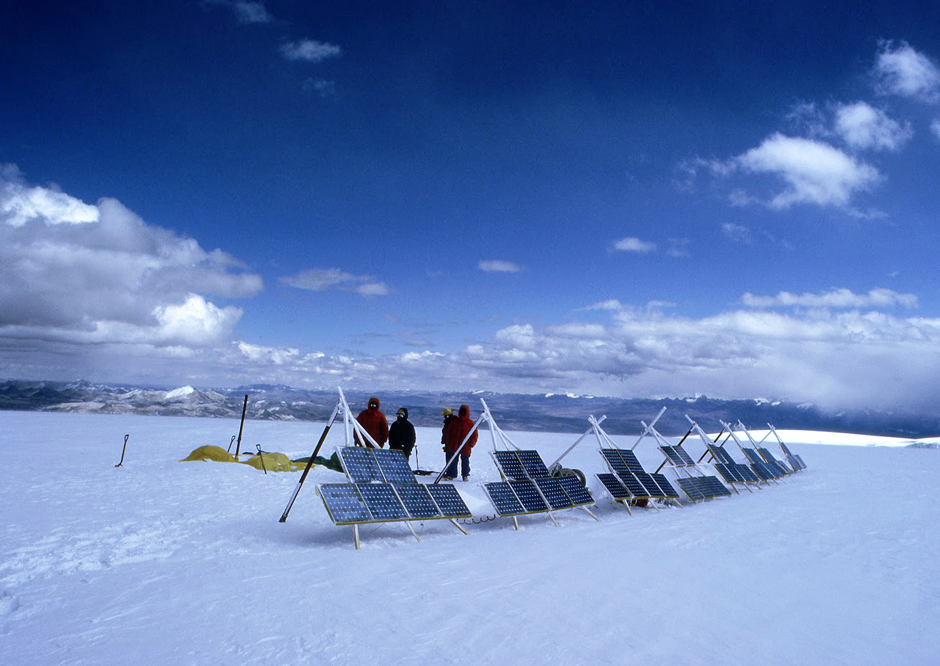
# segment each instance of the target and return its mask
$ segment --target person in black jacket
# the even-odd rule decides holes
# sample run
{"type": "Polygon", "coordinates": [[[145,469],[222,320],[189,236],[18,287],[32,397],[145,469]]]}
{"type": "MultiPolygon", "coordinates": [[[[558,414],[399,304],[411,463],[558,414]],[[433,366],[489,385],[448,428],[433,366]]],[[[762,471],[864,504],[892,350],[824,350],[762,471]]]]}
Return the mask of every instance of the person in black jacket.
{"type": "Polygon", "coordinates": [[[390,449],[399,449],[403,451],[407,459],[410,460],[410,456],[414,448],[416,440],[416,434],[414,426],[408,419],[408,409],[402,406],[397,413],[397,417],[389,429],[389,436],[388,440],[390,449]]]}

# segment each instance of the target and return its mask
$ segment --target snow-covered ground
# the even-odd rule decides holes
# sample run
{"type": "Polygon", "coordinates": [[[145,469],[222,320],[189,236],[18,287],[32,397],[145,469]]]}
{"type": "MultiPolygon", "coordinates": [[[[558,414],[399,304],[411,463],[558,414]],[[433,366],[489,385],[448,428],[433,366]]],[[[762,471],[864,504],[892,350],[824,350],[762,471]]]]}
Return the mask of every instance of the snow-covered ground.
{"type": "MultiPolygon", "coordinates": [[[[782,436],[810,467],[774,486],[684,508],[636,509],[631,516],[592,483],[599,523],[580,510],[556,513],[557,527],[545,516],[521,518],[518,532],[507,518],[467,525],[468,537],[445,521],[416,524],[420,544],[402,524],[363,527],[361,551],[354,550],[352,528],[333,526],[313,486],[345,478],[320,466],[310,474],[286,523],[277,522],[299,479],[299,473],[265,474],[247,465],[179,461],[201,444],[227,446],[239,423],[217,419],[0,412],[2,468],[0,487],[0,664],[295,664],[940,664],[940,510],[934,494],[940,475],[940,450],[891,446],[908,442],[781,430],[782,436]],[[116,469],[125,435],[130,434],[124,465],[116,469]]],[[[323,424],[248,421],[241,447],[309,456],[323,424]]],[[[475,512],[491,514],[479,482],[498,479],[485,430],[473,455],[472,482],[457,484],[475,512]]],[[[509,432],[516,445],[538,449],[549,463],[578,437],[509,432]]],[[[595,441],[588,439],[564,461],[592,475],[604,470],[595,441]]],[[[440,469],[439,432],[419,428],[420,467],[440,469]]],[[[637,450],[647,469],[658,467],[663,458],[648,439],[637,450]]],[[[326,456],[343,442],[342,428],[335,428],[323,449],[326,456]]],[[[685,446],[695,457],[703,447],[692,439],[685,446]]],[[[629,448],[636,437],[613,438],[629,448]]]]}

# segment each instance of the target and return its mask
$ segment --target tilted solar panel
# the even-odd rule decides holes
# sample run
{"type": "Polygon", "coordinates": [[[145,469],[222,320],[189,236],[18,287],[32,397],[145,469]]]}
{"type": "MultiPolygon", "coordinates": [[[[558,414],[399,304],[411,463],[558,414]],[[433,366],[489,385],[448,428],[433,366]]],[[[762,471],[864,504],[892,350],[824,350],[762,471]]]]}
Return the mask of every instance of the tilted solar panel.
{"type": "Polygon", "coordinates": [[[620,449],[618,451],[625,464],[635,475],[639,472],[645,473],[645,471],[635,454],[632,450],[620,449]]]}
{"type": "Polygon", "coordinates": [[[702,485],[707,488],[712,497],[731,496],[731,492],[716,476],[703,476],[701,481],[702,485]]]}
{"type": "Polygon", "coordinates": [[[514,451],[493,451],[491,452],[498,467],[505,478],[510,479],[522,479],[527,478],[526,473],[519,459],[514,451]]]}
{"type": "Polygon", "coordinates": [[[774,479],[775,475],[764,463],[760,462],[754,463],[753,461],[750,466],[754,473],[763,481],[769,481],[774,479]]]}
{"type": "Polygon", "coordinates": [[[596,475],[610,495],[616,500],[627,500],[632,498],[631,494],[628,490],[619,480],[614,474],[604,473],[598,473],[596,475]]]}
{"type": "Polygon", "coordinates": [[[417,483],[415,476],[407,461],[403,451],[398,449],[373,449],[372,453],[381,472],[386,482],[393,483],[417,483]]]}
{"type": "Polygon", "coordinates": [[[558,478],[552,477],[541,477],[533,480],[541,493],[547,501],[552,510],[571,508],[575,505],[563,488],[558,478]]]}
{"type": "Polygon", "coordinates": [[[501,516],[509,516],[525,514],[525,509],[513,491],[508,482],[496,482],[484,483],[483,487],[497,512],[501,516]]]}
{"type": "Polygon", "coordinates": [[[677,467],[684,467],[686,464],[675,447],[663,445],[659,447],[671,464],[677,467]]]}
{"type": "Polygon", "coordinates": [[[451,484],[433,484],[425,486],[428,490],[443,517],[447,518],[468,518],[473,516],[471,512],[455,487],[451,484]]]}
{"type": "Polygon", "coordinates": [[[534,450],[521,450],[516,453],[528,477],[532,479],[546,477],[550,476],[549,472],[539,453],[534,450]]]}
{"type": "Polygon", "coordinates": [[[574,506],[582,506],[594,504],[594,500],[590,493],[577,476],[559,476],[558,479],[559,483],[564,491],[570,498],[574,506]]]}
{"type": "Polygon", "coordinates": [[[419,483],[400,483],[393,486],[401,501],[410,516],[416,519],[424,519],[439,518],[443,516],[433,500],[427,486],[419,483]]]}
{"type": "Polygon", "coordinates": [[[680,497],[678,493],[663,474],[659,473],[655,473],[650,475],[661,489],[663,492],[666,498],[672,499],[680,497]]]}
{"type": "Polygon", "coordinates": [[[726,449],[720,446],[709,444],[707,447],[709,451],[717,461],[726,464],[733,464],[734,460],[733,459],[726,449]]]}
{"type": "Polygon", "coordinates": [[[742,463],[734,463],[733,465],[729,465],[729,467],[733,467],[746,483],[759,483],[760,479],[756,474],[749,466],[742,463]]]}
{"type": "Polygon", "coordinates": [[[535,484],[532,480],[514,480],[508,482],[513,491],[521,502],[527,513],[535,513],[549,511],[549,507],[539,492],[535,484]]]}
{"type": "Polygon", "coordinates": [[[380,483],[368,483],[366,484],[355,484],[357,489],[373,517],[377,521],[387,521],[408,520],[407,512],[390,484],[380,483]]]}
{"type": "Polygon", "coordinates": [[[368,483],[374,481],[383,482],[384,480],[371,450],[363,447],[343,447],[338,449],[338,454],[346,474],[354,483],[368,483]]]}
{"type": "Polygon", "coordinates": [[[338,525],[371,522],[373,519],[354,484],[350,483],[340,484],[323,484],[318,487],[318,492],[323,500],[331,520],[338,525]]]}
{"type": "Polygon", "coordinates": [[[764,460],[757,454],[757,452],[750,448],[742,448],[742,450],[749,463],[754,464],[756,463],[763,464],[764,460]]]}
{"type": "Polygon", "coordinates": [[[782,450],[787,457],[789,457],[793,455],[786,444],[781,442],[780,441],[780,446],[782,450]]]}
{"type": "Polygon", "coordinates": [[[666,496],[665,492],[661,489],[651,475],[645,472],[632,472],[636,478],[643,486],[646,490],[649,497],[657,499],[665,498],[666,496]]]}
{"type": "Polygon", "coordinates": [[[678,484],[692,501],[701,501],[706,499],[706,496],[701,487],[696,477],[676,479],[678,484]]]}
{"type": "Polygon", "coordinates": [[[694,466],[695,464],[694,460],[691,457],[684,449],[681,444],[674,446],[675,450],[683,461],[686,466],[694,466]]]}
{"type": "Polygon", "coordinates": [[[728,465],[724,463],[714,463],[713,466],[718,473],[729,483],[745,483],[744,479],[737,470],[734,465],[728,465]]]}

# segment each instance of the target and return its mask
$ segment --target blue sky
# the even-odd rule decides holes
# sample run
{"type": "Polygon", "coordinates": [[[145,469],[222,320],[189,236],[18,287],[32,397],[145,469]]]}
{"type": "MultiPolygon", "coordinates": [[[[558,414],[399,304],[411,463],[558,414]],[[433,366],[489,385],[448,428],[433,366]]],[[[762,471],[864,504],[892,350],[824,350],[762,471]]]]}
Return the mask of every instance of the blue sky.
{"type": "Polygon", "coordinates": [[[159,3],[2,3],[0,9],[0,357],[6,378],[73,379],[215,386],[271,381],[300,387],[401,388],[659,396],[761,397],[814,402],[828,407],[931,408],[940,390],[940,286],[936,277],[940,198],[940,7],[934,3],[482,3],[235,2],[178,0],[159,3]]]}

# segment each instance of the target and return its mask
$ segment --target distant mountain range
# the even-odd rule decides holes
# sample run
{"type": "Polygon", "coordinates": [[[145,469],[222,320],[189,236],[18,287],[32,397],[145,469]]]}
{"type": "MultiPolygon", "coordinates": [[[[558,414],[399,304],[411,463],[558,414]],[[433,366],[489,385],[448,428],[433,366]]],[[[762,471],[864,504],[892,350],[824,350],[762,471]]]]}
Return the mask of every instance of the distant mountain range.
{"type": "MultiPolygon", "coordinates": [[[[720,400],[701,396],[655,399],[630,399],[562,394],[508,394],[485,392],[460,393],[399,391],[378,393],[384,411],[391,420],[400,406],[406,406],[414,425],[433,427],[441,422],[440,411],[445,405],[454,408],[467,403],[475,415],[483,409],[479,398],[484,399],[501,429],[541,432],[583,432],[589,427],[588,416],[607,416],[603,429],[612,434],[640,434],[642,421],[650,423],[664,406],[667,410],[656,426],[666,436],[681,435],[688,430],[687,414],[708,430],[720,430],[719,420],[735,423],[739,420],[752,429],[763,429],[769,422],[778,428],[817,430],[912,438],[935,437],[940,431],[940,416],[857,410],[831,414],[811,405],[761,399],[741,400],[720,400]]],[[[338,400],[337,391],[307,390],[278,385],[253,385],[223,389],[198,389],[188,386],[173,389],[74,382],[24,381],[0,381],[0,410],[240,418],[247,394],[247,418],[265,420],[327,421],[338,400]]],[[[369,393],[349,389],[345,394],[353,412],[365,407],[369,393]]]]}

